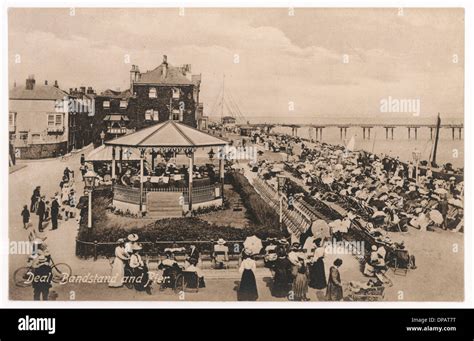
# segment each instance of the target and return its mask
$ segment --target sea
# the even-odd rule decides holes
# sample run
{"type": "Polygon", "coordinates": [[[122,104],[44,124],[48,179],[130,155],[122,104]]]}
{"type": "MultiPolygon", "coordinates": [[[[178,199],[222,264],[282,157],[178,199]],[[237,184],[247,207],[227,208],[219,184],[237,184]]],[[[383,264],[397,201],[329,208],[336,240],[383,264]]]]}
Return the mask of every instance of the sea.
{"type": "MultiPolygon", "coordinates": [[[[340,129],[336,127],[325,127],[323,131],[321,141],[332,144],[347,145],[354,136],[354,150],[363,150],[379,154],[386,154],[397,157],[404,161],[412,161],[415,150],[420,152],[420,160],[430,160],[433,151],[435,132],[433,128],[433,139],[430,138],[430,127],[419,127],[416,140],[414,129],[411,129],[411,138],[408,139],[408,127],[395,127],[392,141],[390,132],[387,140],[385,127],[371,127],[370,139],[363,139],[363,127],[349,127],[345,136],[340,137],[340,129]]],[[[340,124],[378,124],[385,125],[396,124],[419,125],[436,125],[437,117],[386,117],[382,118],[364,117],[294,117],[288,118],[280,117],[256,116],[246,119],[248,123],[293,124],[313,124],[317,125],[340,124]]],[[[439,165],[450,163],[456,168],[464,168],[464,129],[462,129],[460,139],[457,127],[453,137],[451,128],[441,127],[440,132],[436,160],[439,165]]],[[[315,138],[315,130],[311,130],[307,127],[302,127],[297,130],[297,136],[304,138],[315,138]]],[[[443,118],[441,115],[441,124],[463,124],[463,117],[457,117],[443,118]]],[[[291,134],[292,128],[278,126],[273,128],[272,132],[291,134]]]]}

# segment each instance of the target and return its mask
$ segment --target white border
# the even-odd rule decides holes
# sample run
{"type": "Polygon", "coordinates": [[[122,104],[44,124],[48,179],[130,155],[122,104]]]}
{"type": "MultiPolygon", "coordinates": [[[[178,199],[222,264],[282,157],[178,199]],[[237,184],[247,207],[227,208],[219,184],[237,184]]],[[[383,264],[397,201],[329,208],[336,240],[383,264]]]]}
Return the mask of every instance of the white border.
{"type": "MultiPolygon", "coordinates": [[[[472,131],[473,124],[469,114],[472,110],[472,61],[474,57],[473,50],[473,28],[474,10],[472,0],[421,0],[405,1],[383,0],[372,1],[366,0],[331,0],[315,1],[295,0],[291,1],[273,0],[236,0],[223,2],[215,0],[176,0],[178,1],[166,0],[158,2],[145,1],[95,0],[68,1],[54,0],[44,0],[38,1],[30,0],[6,1],[2,0],[1,24],[1,63],[2,77],[0,85],[0,105],[4,124],[0,125],[0,141],[7,141],[8,133],[6,113],[8,112],[8,27],[7,7],[175,7],[283,7],[367,7],[371,8],[390,7],[398,8],[403,7],[461,7],[465,9],[465,98],[464,117],[465,131],[472,131]]],[[[472,278],[473,270],[472,251],[473,243],[471,227],[473,212],[465,209],[464,263],[465,267],[465,302],[373,302],[369,303],[357,302],[307,302],[303,303],[291,302],[257,302],[253,303],[233,302],[170,302],[114,301],[110,302],[90,301],[39,302],[27,301],[8,301],[8,259],[4,252],[0,252],[0,308],[161,308],[470,308],[474,307],[472,278]]],[[[0,195],[1,246],[3,248],[8,237],[8,180],[2,182],[2,191],[0,195]]],[[[465,150],[465,207],[472,207],[472,190],[470,171],[473,167],[473,156],[465,150]]],[[[6,166],[8,161],[8,144],[0,143],[1,166],[0,173],[3,179],[8,179],[8,171],[6,166]]],[[[469,133],[464,136],[465,146],[472,146],[472,139],[469,133]]]]}

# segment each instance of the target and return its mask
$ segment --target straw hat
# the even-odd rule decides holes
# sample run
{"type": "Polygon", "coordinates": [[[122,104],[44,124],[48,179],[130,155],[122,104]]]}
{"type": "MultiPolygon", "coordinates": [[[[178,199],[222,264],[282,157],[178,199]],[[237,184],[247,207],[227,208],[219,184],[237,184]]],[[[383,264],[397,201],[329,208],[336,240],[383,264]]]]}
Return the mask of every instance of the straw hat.
{"type": "Polygon", "coordinates": [[[129,234],[127,237],[128,240],[132,242],[137,241],[139,238],[137,234],[129,234]]]}
{"type": "Polygon", "coordinates": [[[217,242],[218,245],[223,245],[227,242],[222,238],[219,238],[217,242]]]}
{"type": "Polygon", "coordinates": [[[43,264],[48,264],[48,261],[46,256],[42,254],[37,257],[37,261],[35,265],[38,266],[45,265],[43,264]]]}

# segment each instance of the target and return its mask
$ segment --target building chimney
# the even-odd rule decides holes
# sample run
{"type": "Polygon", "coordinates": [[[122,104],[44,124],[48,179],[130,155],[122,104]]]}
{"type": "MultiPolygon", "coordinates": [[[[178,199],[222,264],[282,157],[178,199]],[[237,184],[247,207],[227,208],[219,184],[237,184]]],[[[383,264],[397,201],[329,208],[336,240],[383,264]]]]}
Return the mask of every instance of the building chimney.
{"type": "Polygon", "coordinates": [[[72,94],[73,92],[73,88],[69,88],[69,94],[72,94]]]}
{"type": "Polygon", "coordinates": [[[94,92],[93,88],[89,86],[87,89],[87,94],[94,94],[94,92]]]}
{"type": "Polygon", "coordinates": [[[29,90],[33,90],[35,85],[35,82],[34,75],[29,75],[27,79],[26,80],[26,89],[29,90]]]}
{"type": "Polygon", "coordinates": [[[80,89],[80,93],[85,94],[86,92],[86,87],[85,86],[81,86],[80,89]]]}
{"type": "Polygon", "coordinates": [[[59,88],[58,82],[56,79],[54,82],[54,87],[59,88]]]}
{"type": "Polygon", "coordinates": [[[168,67],[167,56],[165,55],[163,55],[163,61],[162,66],[163,64],[162,73],[162,77],[164,80],[167,76],[168,71],[168,67]]]}
{"type": "Polygon", "coordinates": [[[48,85],[48,81],[46,79],[44,82],[44,85],[48,86],[46,85],[48,85]]]}

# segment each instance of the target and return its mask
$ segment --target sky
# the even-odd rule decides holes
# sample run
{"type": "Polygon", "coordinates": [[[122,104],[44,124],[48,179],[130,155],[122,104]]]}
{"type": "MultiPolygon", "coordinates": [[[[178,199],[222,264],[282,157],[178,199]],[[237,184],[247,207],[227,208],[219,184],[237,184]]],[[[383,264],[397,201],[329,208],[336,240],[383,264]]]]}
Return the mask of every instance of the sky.
{"type": "Polygon", "coordinates": [[[57,80],[61,88],[67,91],[70,87],[91,86],[99,92],[109,88],[123,90],[129,88],[129,73],[132,64],[137,64],[142,72],[153,69],[161,63],[164,54],[171,65],[191,64],[193,73],[202,75],[200,100],[204,103],[204,114],[220,116],[220,111],[212,109],[221,90],[225,74],[225,91],[231,93],[245,117],[368,117],[388,115],[402,117],[408,113],[380,113],[381,99],[420,100],[420,117],[431,117],[440,112],[446,117],[462,117],[464,113],[464,9],[404,9],[402,13],[397,9],[339,9],[277,8],[227,9],[185,8],[184,13],[177,9],[76,9],[72,14],[70,9],[10,8],[8,17],[9,41],[9,85],[23,85],[28,74],[34,74],[37,84],[57,80]]]}

